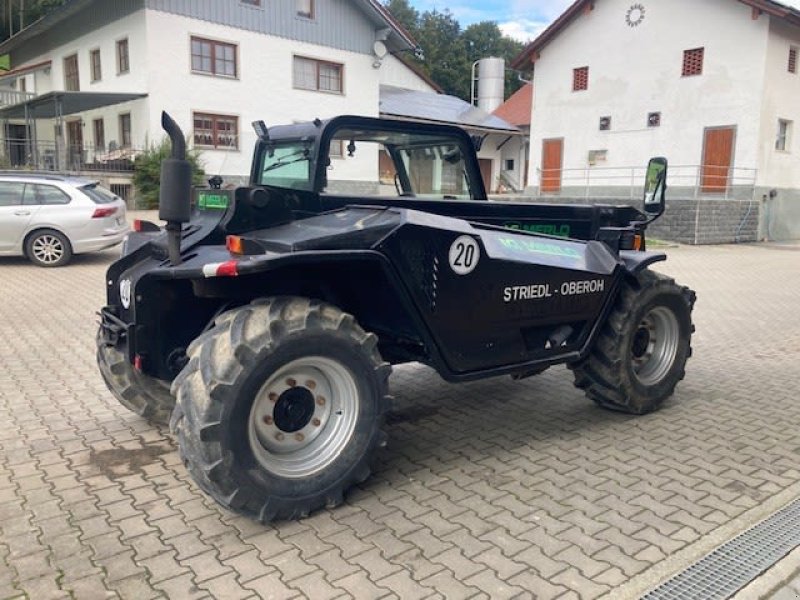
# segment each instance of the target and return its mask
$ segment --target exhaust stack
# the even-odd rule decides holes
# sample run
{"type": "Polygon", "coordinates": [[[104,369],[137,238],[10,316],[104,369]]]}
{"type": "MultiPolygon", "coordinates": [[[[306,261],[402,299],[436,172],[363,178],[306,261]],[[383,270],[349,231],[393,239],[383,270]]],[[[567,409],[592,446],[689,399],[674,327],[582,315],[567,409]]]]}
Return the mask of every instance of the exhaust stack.
{"type": "Polygon", "coordinates": [[[175,266],[180,265],[182,261],[180,250],[181,235],[182,225],[190,221],[191,213],[191,207],[190,203],[192,183],[191,163],[186,159],[186,143],[183,133],[178,125],[166,112],[162,112],[162,127],[169,136],[171,141],[171,157],[163,160],[161,166],[161,180],[159,200],[159,218],[167,222],[166,229],[168,236],[168,250],[170,263],[175,266]]]}

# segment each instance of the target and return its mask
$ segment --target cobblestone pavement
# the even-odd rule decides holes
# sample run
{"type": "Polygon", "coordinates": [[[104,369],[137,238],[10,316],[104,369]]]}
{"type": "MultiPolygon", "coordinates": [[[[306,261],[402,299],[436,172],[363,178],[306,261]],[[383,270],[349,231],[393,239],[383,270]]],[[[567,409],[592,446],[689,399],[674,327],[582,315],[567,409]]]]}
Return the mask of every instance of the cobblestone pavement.
{"type": "Polygon", "coordinates": [[[16,258],[0,261],[0,598],[274,598],[487,597],[634,598],[800,494],[797,385],[800,344],[798,249],[761,245],[669,249],[670,261],[658,267],[697,290],[695,351],[685,380],[660,412],[640,419],[600,410],[582,396],[563,367],[519,383],[507,378],[450,386],[429,369],[414,365],[397,368],[391,383],[396,401],[389,428],[390,444],[376,456],[374,475],[349,495],[346,504],[299,521],[263,526],[220,509],[194,485],[183,468],[170,435],[121,408],[105,388],[94,364],[95,311],[103,304],[103,273],[115,251],[77,258],[70,267],[45,271],[16,258]]]}

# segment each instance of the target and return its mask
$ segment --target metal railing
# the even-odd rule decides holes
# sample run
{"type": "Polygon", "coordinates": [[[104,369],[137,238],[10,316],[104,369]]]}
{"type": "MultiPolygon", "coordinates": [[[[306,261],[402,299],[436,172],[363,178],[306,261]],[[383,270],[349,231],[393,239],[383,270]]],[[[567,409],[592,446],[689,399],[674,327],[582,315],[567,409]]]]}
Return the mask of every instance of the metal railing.
{"type": "Polygon", "coordinates": [[[12,90],[0,90],[0,106],[11,106],[25,102],[35,97],[36,94],[28,92],[24,92],[12,90]]]}
{"type": "Polygon", "coordinates": [[[117,147],[113,145],[98,147],[91,145],[75,145],[51,141],[45,142],[41,141],[34,143],[26,139],[0,138],[0,167],[10,169],[64,172],[78,174],[85,174],[102,172],[113,173],[126,173],[134,171],[134,160],[145,149],[130,147],[117,147]]]}
{"type": "MultiPolygon", "coordinates": [[[[539,170],[540,180],[540,196],[557,195],[576,197],[595,198],[607,197],[636,199],[641,196],[645,181],[646,165],[634,167],[603,167],[591,166],[582,168],[552,169],[539,170]]],[[[670,165],[668,179],[670,188],[675,192],[691,198],[707,197],[728,199],[729,198],[746,199],[753,196],[758,173],[756,168],[730,167],[722,167],[710,165],[670,165]]]]}

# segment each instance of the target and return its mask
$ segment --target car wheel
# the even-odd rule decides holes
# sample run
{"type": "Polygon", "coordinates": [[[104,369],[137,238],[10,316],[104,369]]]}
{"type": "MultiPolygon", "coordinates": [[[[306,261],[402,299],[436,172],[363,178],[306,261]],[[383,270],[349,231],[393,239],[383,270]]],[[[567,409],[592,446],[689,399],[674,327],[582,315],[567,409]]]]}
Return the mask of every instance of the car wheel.
{"type": "Polygon", "coordinates": [[[59,267],[68,263],[72,256],[72,249],[69,240],[62,234],[53,230],[40,230],[33,233],[27,238],[25,246],[26,255],[29,260],[38,266],[45,267],[59,267]]]}

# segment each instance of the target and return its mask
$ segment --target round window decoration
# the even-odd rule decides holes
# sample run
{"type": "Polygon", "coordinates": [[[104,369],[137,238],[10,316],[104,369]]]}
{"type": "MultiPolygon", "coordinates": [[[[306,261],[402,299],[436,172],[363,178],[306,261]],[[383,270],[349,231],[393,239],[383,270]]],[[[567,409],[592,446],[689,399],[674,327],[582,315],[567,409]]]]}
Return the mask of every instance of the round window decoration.
{"type": "Polygon", "coordinates": [[[637,3],[630,6],[626,13],[626,22],[629,27],[636,27],[642,23],[645,17],[645,9],[644,5],[640,3],[637,3]]]}

